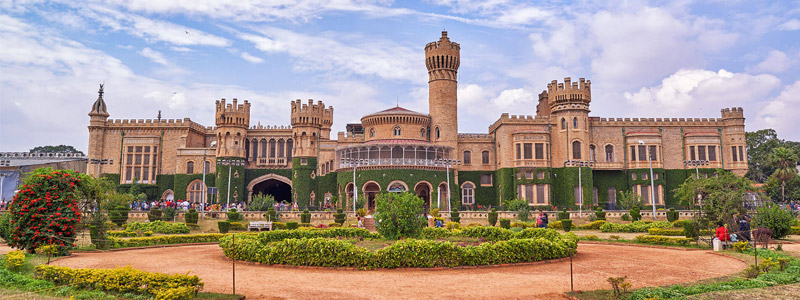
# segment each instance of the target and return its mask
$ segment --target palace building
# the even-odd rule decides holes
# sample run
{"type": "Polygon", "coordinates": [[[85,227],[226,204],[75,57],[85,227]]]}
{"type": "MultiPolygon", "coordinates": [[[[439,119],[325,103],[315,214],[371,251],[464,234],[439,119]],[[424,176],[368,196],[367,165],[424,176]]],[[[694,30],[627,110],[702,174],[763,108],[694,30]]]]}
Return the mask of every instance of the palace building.
{"type": "Polygon", "coordinates": [[[523,199],[534,206],[572,207],[592,204],[614,209],[620,191],[632,191],[648,202],[663,206],[678,205],[672,191],[690,176],[711,176],[723,170],[742,176],[747,170],[744,120],[742,108],[724,108],[719,118],[605,118],[590,116],[591,82],[586,79],[551,81],[540,95],[534,115],[502,115],[483,133],[458,133],[457,73],[460,63],[460,47],[443,32],[439,40],[426,44],[424,61],[429,75],[429,112],[423,113],[397,107],[365,115],[359,124],[347,124],[347,131],[330,137],[334,108],[319,101],[291,101],[291,126],[263,126],[250,121],[251,102],[221,99],[215,102],[215,126],[205,126],[186,118],[181,120],[149,119],[110,120],[102,89],[90,112],[88,159],[115,160],[116,163],[87,167],[88,174],[105,176],[119,182],[122,189],[137,180],[152,198],[200,201],[205,191],[203,173],[207,187],[218,188],[208,199],[215,202],[249,201],[256,194],[271,194],[278,200],[297,202],[300,207],[320,208],[329,203],[345,208],[352,207],[353,192],[368,200],[364,205],[373,209],[375,194],[386,192],[413,192],[425,200],[426,208],[438,207],[444,210],[466,206],[498,206],[505,199],[523,199]]]}

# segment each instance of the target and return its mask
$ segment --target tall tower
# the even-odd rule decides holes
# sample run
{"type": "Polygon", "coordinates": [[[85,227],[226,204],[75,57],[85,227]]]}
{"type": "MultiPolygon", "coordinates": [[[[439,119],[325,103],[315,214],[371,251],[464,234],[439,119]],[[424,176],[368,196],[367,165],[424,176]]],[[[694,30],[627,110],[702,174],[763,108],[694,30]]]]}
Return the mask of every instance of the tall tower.
{"type": "Polygon", "coordinates": [[[722,138],[721,141],[721,150],[722,160],[725,164],[723,168],[731,170],[735,175],[744,176],[748,170],[748,162],[746,141],[745,134],[745,120],[742,107],[733,107],[720,110],[724,126],[720,129],[722,138]]]}
{"type": "Polygon", "coordinates": [[[546,96],[552,122],[552,135],[551,145],[553,166],[562,166],[566,160],[580,160],[589,161],[589,122],[588,115],[590,111],[589,107],[591,100],[591,81],[580,78],[578,82],[571,82],[571,78],[567,77],[562,84],[554,80],[548,84],[546,96]]]}
{"type": "Polygon", "coordinates": [[[438,41],[429,43],[425,46],[425,61],[429,76],[429,113],[431,117],[431,142],[438,144],[443,144],[455,148],[457,144],[458,127],[457,120],[457,73],[460,62],[460,44],[450,41],[446,31],[442,31],[442,35],[438,41]]]}
{"type": "MultiPolygon", "coordinates": [[[[105,135],[105,124],[109,116],[106,105],[103,99],[103,84],[100,84],[100,86],[97,99],[92,106],[91,110],[88,114],[90,117],[89,134],[88,157],[90,159],[103,159],[103,146],[105,135]]],[[[98,173],[96,168],[87,168],[87,174],[99,177],[103,172],[102,170],[98,173]]],[[[103,167],[106,165],[101,165],[99,166],[103,167]]]]}
{"type": "Polygon", "coordinates": [[[318,153],[318,144],[319,140],[329,140],[333,116],[333,106],[326,108],[323,102],[319,101],[315,105],[312,99],[309,99],[307,104],[302,104],[300,98],[291,103],[291,123],[292,127],[294,144],[293,149],[293,157],[316,157],[318,153]]]}
{"type": "Polygon", "coordinates": [[[243,104],[238,104],[238,100],[234,98],[232,104],[227,104],[224,98],[216,102],[216,109],[215,118],[217,141],[217,157],[228,157],[245,158],[245,151],[244,140],[246,136],[246,132],[249,125],[250,104],[246,99],[243,104]]]}

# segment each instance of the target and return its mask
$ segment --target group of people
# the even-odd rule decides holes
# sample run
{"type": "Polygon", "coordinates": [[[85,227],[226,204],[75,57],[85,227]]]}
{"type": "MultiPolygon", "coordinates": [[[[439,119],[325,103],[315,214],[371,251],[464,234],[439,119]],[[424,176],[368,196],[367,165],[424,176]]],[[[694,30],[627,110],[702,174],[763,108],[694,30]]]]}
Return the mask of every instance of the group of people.
{"type": "Polygon", "coordinates": [[[729,225],[722,222],[718,222],[718,227],[715,232],[715,238],[723,242],[723,247],[727,247],[726,243],[730,241],[731,242],[745,241],[750,242],[752,241],[751,234],[751,224],[752,219],[747,213],[741,214],[738,213],[734,215],[732,222],[738,229],[732,232],[728,229],[729,225]]]}
{"type": "MultiPolygon", "coordinates": [[[[542,228],[546,228],[548,227],[549,219],[546,213],[545,213],[540,209],[538,215],[536,219],[536,223],[537,227],[542,228]]],[[[438,228],[443,228],[444,226],[443,222],[439,219],[436,219],[435,223],[435,227],[438,228]]],[[[361,222],[359,218],[359,227],[361,227],[361,222]]]]}

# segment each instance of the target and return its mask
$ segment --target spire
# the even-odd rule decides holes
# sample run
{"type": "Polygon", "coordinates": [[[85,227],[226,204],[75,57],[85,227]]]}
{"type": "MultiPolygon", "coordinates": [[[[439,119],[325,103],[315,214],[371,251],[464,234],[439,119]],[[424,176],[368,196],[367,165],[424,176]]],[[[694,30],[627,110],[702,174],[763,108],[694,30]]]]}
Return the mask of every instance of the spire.
{"type": "Polygon", "coordinates": [[[92,106],[92,108],[89,114],[89,116],[100,116],[107,117],[109,116],[106,105],[103,99],[104,88],[104,84],[101,83],[100,86],[98,93],[98,97],[97,99],[92,106]]]}

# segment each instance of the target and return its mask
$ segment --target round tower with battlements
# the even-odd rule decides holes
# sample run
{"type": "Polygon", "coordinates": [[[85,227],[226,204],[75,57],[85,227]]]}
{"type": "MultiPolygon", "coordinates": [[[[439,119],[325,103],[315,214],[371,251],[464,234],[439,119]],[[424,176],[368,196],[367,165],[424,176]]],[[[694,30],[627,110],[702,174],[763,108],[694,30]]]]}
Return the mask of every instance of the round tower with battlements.
{"type": "Polygon", "coordinates": [[[586,161],[590,160],[589,153],[589,120],[588,115],[590,111],[591,93],[591,81],[581,78],[576,82],[572,82],[568,76],[563,83],[559,83],[555,80],[548,84],[546,95],[550,113],[552,138],[551,144],[553,165],[563,167],[564,161],[571,160],[586,161]]]}
{"type": "Polygon", "coordinates": [[[460,63],[460,44],[450,41],[445,30],[438,41],[429,43],[425,47],[425,61],[429,76],[429,112],[431,119],[430,138],[431,142],[456,148],[458,132],[457,115],[457,73],[460,63]]]}
{"type": "Polygon", "coordinates": [[[244,142],[249,124],[250,112],[250,104],[246,99],[243,104],[238,104],[238,99],[234,98],[231,104],[226,104],[226,99],[216,100],[216,109],[215,118],[217,141],[217,157],[226,157],[245,158],[245,147],[244,142]]]}

